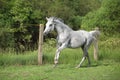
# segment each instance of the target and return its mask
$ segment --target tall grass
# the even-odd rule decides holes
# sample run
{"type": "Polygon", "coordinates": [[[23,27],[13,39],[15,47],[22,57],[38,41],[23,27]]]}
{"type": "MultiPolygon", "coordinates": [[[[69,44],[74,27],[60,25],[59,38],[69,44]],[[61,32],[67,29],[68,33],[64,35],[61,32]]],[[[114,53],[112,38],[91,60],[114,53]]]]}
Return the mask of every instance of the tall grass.
{"type": "MultiPolygon", "coordinates": [[[[88,52],[89,52],[90,58],[92,62],[92,64],[98,64],[100,61],[100,63],[104,62],[107,63],[116,62],[120,62],[120,48],[119,50],[120,46],[120,39],[118,38],[109,38],[103,41],[99,41],[99,60],[96,62],[93,57],[93,48],[92,44],[91,46],[88,52]]],[[[66,49],[62,50],[62,51],[60,55],[59,63],[64,64],[78,64],[80,61],[83,55],[83,53],[81,49],[66,49]]],[[[49,46],[47,46],[45,51],[44,52],[44,62],[47,63],[53,63],[54,59],[55,52],[56,48],[53,48],[49,46]]],[[[85,63],[86,65],[87,61],[87,59],[85,63]]]]}
{"type": "Polygon", "coordinates": [[[19,55],[15,54],[10,53],[8,54],[3,53],[5,54],[0,54],[0,65],[6,66],[7,64],[7,66],[10,65],[27,65],[34,64],[32,65],[37,64],[37,56],[36,51],[32,52],[28,52],[24,54],[17,54],[19,55]]]}
{"type": "Polygon", "coordinates": [[[100,53],[99,51],[100,55],[100,59],[108,59],[113,60],[119,62],[120,60],[120,38],[110,38],[104,41],[100,42],[99,49],[100,47],[100,53]]]}
{"type": "MultiPolygon", "coordinates": [[[[99,42],[99,61],[94,61],[93,56],[93,47],[91,46],[89,50],[89,53],[91,61],[93,65],[96,64],[101,63],[99,62],[104,63],[102,62],[107,63],[116,62],[120,62],[120,42],[119,38],[117,39],[110,38],[109,40],[104,40],[106,41],[99,42]]],[[[17,54],[19,55],[12,53],[0,53],[0,66],[13,65],[37,65],[37,59],[38,61],[37,53],[39,52],[35,51],[29,51],[31,52],[26,52],[23,54],[17,54]]],[[[59,60],[59,64],[75,64],[77,65],[80,61],[82,58],[83,53],[81,49],[79,48],[77,49],[65,49],[61,52],[59,60]]],[[[54,44],[54,47],[52,43],[48,44],[45,43],[43,47],[43,64],[53,64],[55,52],[56,52],[56,48],[54,44]],[[52,48],[51,46],[52,44],[52,48]]],[[[85,64],[86,65],[87,63],[87,59],[83,65],[85,64]]]]}

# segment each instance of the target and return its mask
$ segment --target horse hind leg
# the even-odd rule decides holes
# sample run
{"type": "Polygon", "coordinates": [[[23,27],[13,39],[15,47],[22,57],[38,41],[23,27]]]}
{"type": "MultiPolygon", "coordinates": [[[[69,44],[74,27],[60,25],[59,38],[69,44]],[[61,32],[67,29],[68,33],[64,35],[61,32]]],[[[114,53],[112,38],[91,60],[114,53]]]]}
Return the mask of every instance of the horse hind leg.
{"type": "Polygon", "coordinates": [[[79,64],[76,68],[82,67],[81,66],[83,62],[84,62],[87,57],[88,60],[88,66],[90,66],[90,60],[89,55],[87,51],[87,48],[83,47],[82,46],[83,53],[83,57],[79,64]]]}
{"type": "Polygon", "coordinates": [[[81,66],[83,62],[84,62],[87,57],[88,61],[88,65],[89,67],[91,63],[90,60],[88,53],[87,55],[84,55],[78,66],[76,68],[82,67],[81,66]]]}
{"type": "Polygon", "coordinates": [[[75,67],[77,68],[81,67],[81,65],[84,61],[86,58],[84,55],[78,66],[75,67]]]}
{"type": "Polygon", "coordinates": [[[91,64],[89,56],[89,53],[87,56],[88,62],[88,66],[92,65],[91,64]]]}
{"type": "Polygon", "coordinates": [[[84,50],[84,54],[88,61],[88,65],[89,67],[91,63],[90,60],[88,52],[88,50],[87,46],[84,50]]]}

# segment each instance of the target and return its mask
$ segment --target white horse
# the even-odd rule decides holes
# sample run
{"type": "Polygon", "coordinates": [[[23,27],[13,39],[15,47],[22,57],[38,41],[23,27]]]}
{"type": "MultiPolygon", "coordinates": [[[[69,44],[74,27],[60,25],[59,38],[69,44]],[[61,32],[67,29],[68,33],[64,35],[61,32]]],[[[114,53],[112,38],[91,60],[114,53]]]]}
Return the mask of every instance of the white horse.
{"type": "Polygon", "coordinates": [[[60,18],[50,17],[51,18],[46,18],[47,20],[46,27],[44,31],[44,35],[55,29],[56,29],[57,33],[58,33],[57,40],[57,45],[58,45],[55,56],[54,61],[55,66],[57,65],[59,57],[61,50],[63,50],[65,48],[77,48],[81,47],[83,51],[83,57],[81,61],[77,67],[77,68],[80,67],[83,62],[86,58],[88,59],[88,63],[90,66],[90,61],[88,53],[88,49],[90,46],[92,42],[96,40],[96,36],[97,36],[101,33],[97,30],[96,30],[89,32],[82,30],[75,31],[71,29],[68,25],[64,24],[62,20],[60,18]]]}

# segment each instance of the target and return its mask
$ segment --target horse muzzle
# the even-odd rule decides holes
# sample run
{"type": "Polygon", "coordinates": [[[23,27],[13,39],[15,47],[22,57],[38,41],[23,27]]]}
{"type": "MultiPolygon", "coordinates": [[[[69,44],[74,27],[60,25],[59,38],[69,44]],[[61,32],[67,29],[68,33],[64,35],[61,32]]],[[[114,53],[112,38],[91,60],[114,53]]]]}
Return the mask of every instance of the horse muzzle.
{"type": "Polygon", "coordinates": [[[43,32],[43,34],[45,37],[48,33],[47,32],[43,32]]]}

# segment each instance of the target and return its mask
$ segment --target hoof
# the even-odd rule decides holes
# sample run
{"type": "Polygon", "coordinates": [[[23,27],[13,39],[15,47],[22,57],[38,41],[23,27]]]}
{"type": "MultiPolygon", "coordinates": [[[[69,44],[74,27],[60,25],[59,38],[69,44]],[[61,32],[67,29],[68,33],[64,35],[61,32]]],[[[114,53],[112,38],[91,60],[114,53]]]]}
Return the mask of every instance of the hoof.
{"type": "Polygon", "coordinates": [[[76,69],[81,67],[75,67],[76,69]]]}
{"type": "Polygon", "coordinates": [[[56,68],[57,66],[57,64],[55,64],[54,63],[53,68],[56,68]]]}
{"type": "Polygon", "coordinates": [[[75,68],[80,68],[80,66],[76,66],[75,68]]]}
{"type": "Polygon", "coordinates": [[[55,65],[58,64],[58,60],[55,60],[54,63],[55,65]]]}

